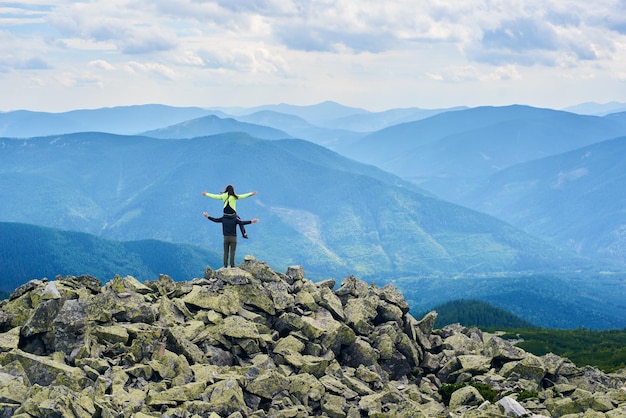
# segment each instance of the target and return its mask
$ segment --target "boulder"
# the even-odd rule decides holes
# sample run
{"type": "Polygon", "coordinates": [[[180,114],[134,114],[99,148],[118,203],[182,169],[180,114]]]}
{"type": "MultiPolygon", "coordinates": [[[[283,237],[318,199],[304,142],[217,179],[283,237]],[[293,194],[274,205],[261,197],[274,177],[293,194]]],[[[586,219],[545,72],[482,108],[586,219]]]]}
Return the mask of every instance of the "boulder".
{"type": "Polygon", "coordinates": [[[121,416],[222,417],[239,418],[327,416],[331,417],[390,416],[416,417],[445,416],[474,417],[511,416],[624,416],[626,400],[626,370],[609,375],[591,367],[578,367],[569,360],[550,354],[538,358],[498,336],[456,324],[434,329],[437,312],[430,312],[420,319],[413,318],[401,293],[392,284],[379,288],[349,275],[336,290],[334,278],[315,283],[306,279],[302,266],[290,266],[283,275],[249,255],[234,269],[205,270],[204,277],[178,283],[166,275],[143,283],[131,276],[117,275],[103,286],[99,280],[88,275],[60,277],[55,281],[33,280],[15,290],[8,300],[0,302],[0,416],[121,416]],[[537,394],[529,399],[519,400],[522,392],[537,394]]]}
{"type": "Polygon", "coordinates": [[[481,404],[485,401],[483,397],[480,393],[475,387],[471,386],[465,386],[452,393],[449,404],[450,409],[454,410],[460,407],[465,406],[476,406],[481,404]]]}
{"type": "Polygon", "coordinates": [[[244,398],[243,390],[236,379],[228,379],[226,380],[220,381],[208,387],[207,392],[212,411],[221,416],[228,416],[233,413],[248,410],[244,398]]]}

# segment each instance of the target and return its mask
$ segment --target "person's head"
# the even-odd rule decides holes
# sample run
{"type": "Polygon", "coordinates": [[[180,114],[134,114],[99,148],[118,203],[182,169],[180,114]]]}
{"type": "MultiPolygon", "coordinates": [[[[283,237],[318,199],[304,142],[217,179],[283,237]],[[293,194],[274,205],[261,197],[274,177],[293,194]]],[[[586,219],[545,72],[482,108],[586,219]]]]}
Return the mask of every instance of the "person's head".
{"type": "Polygon", "coordinates": [[[228,193],[230,195],[237,197],[236,192],[235,194],[234,188],[232,184],[228,184],[230,185],[227,185],[224,191],[224,193],[228,193]]]}

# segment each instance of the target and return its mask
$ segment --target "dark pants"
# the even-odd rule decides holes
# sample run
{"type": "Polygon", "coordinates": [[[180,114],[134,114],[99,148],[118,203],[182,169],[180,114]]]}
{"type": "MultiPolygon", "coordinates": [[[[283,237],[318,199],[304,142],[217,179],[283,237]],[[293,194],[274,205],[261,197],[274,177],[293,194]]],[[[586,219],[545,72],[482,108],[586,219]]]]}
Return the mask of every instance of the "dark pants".
{"type": "Polygon", "coordinates": [[[224,255],[223,264],[226,268],[230,257],[230,266],[235,268],[235,255],[237,243],[237,236],[232,236],[224,235],[224,255]]]}

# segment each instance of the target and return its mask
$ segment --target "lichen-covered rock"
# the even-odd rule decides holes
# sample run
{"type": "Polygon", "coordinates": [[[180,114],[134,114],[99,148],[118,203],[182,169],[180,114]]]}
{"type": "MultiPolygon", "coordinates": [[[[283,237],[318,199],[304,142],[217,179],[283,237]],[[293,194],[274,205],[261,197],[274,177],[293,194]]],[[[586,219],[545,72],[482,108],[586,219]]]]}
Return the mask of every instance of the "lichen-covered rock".
{"type": "Polygon", "coordinates": [[[15,412],[16,415],[23,413],[36,417],[60,416],[63,417],[92,417],[96,415],[96,407],[92,399],[88,396],[83,395],[79,392],[75,392],[64,386],[60,385],[42,386],[34,385],[29,393],[29,397],[15,412]]]}
{"type": "Polygon", "coordinates": [[[19,362],[30,384],[37,384],[43,386],[49,386],[57,382],[67,385],[70,389],[79,390],[89,384],[89,380],[81,369],[68,365],[63,362],[47,356],[40,356],[23,351],[19,349],[15,349],[3,354],[0,358],[0,364],[4,365],[15,361],[19,362]]]}
{"type": "Polygon", "coordinates": [[[195,308],[211,310],[227,315],[236,314],[242,307],[242,303],[236,291],[231,288],[228,288],[221,291],[207,286],[194,285],[191,292],[184,296],[182,299],[186,304],[195,308]]]}
{"type": "Polygon", "coordinates": [[[19,404],[23,403],[28,397],[30,384],[23,376],[14,376],[8,373],[0,372],[0,403],[19,404]]]}
{"type": "Polygon", "coordinates": [[[546,369],[542,360],[538,357],[528,353],[523,359],[505,364],[500,371],[500,374],[505,377],[513,377],[532,381],[539,385],[543,379],[546,373],[546,369]]]}
{"type": "Polygon", "coordinates": [[[346,322],[354,329],[356,333],[363,335],[368,335],[373,329],[372,321],[377,315],[377,304],[374,298],[364,298],[351,299],[347,302],[344,309],[344,313],[346,317],[346,322]]]}
{"type": "Polygon", "coordinates": [[[475,406],[479,405],[484,402],[484,398],[476,388],[472,386],[466,386],[452,393],[449,404],[450,408],[454,410],[462,406],[468,406],[466,405],[475,406]]]}
{"type": "Polygon", "coordinates": [[[153,390],[148,393],[146,399],[147,405],[157,407],[164,405],[177,405],[189,401],[201,400],[207,385],[206,382],[192,382],[175,386],[162,391],[153,390]]]}
{"type": "Polygon", "coordinates": [[[220,381],[210,386],[207,391],[209,396],[212,411],[222,416],[228,416],[233,413],[247,410],[242,388],[235,379],[228,379],[226,380],[220,381]]]}
{"type": "Polygon", "coordinates": [[[246,375],[246,379],[250,381],[245,384],[246,391],[265,399],[272,399],[277,394],[285,390],[289,387],[289,382],[286,376],[274,370],[265,370],[253,368],[246,375]]]}
{"type": "Polygon", "coordinates": [[[6,332],[0,334],[0,352],[5,351],[9,351],[18,347],[20,340],[20,331],[21,331],[20,327],[15,327],[10,330],[6,332]]]}
{"type": "Polygon", "coordinates": [[[436,311],[415,320],[400,292],[390,284],[378,289],[350,275],[335,291],[335,279],[314,283],[306,279],[301,266],[288,267],[286,274],[276,273],[266,264],[246,255],[244,263],[234,269],[205,270],[204,277],[178,283],[167,275],[143,283],[131,276],[116,276],[104,285],[93,276],[59,277],[54,281],[34,280],[16,289],[8,300],[0,301],[0,416],[56,416],[149,417],[153,416],[230,418],[269,417],[437,417],[441,416],[490,417],[519,414],[562,416],[566,414],[613,417],[626,415],[626,371],[609,375],[591,367],[578,367],[570,361],[554,355],[534,356],[497,336],[456,324],[434,330],[436,311]],[[538,395],[524,401],[514,400],[521,390],[538,395]]]}
{"type": "Polygon", "coordinates": [[[307,373],[302,373],[294,375],[288,377],[289,383],[289,392],[293,394],[303,405],[308,406],[310,402],[319,402],[321,399],[325,392],[325,387],[314,375],[307,373]]]}

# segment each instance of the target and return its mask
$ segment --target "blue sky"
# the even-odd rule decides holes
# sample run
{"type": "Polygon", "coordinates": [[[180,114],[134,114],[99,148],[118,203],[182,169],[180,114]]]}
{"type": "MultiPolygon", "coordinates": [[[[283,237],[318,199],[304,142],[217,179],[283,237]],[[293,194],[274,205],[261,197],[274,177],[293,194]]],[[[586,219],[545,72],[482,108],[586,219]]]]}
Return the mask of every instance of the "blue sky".
{"type": "Polygon", "coordinates": [[[307,105],[329,100],[374,111],[398,107],[440,108],[458,106],[525,104],[542,107],[561,108],[584,102],[626,102],[626,0],[539,0],[535,1],[485,0],[414,1],[410,0],[312,0],[133,0],[51,1],[34,0],[19,2],[0,2],[0,112],[19,109],[54,111],[151,103],[179,106],[250,106],[281,103],[307,105]]]}

